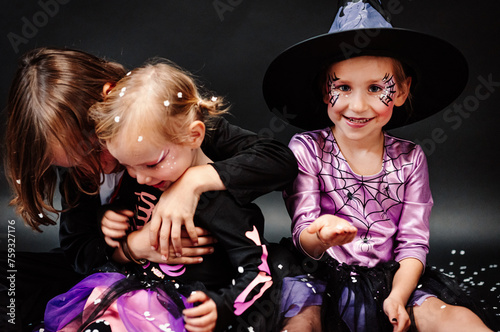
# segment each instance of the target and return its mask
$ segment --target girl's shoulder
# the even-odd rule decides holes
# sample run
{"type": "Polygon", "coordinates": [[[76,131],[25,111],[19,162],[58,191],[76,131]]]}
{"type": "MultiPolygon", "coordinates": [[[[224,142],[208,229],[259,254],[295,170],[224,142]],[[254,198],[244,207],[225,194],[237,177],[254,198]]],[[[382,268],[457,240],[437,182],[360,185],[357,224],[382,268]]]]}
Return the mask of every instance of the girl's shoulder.
{"type": "Polygon", "coordinates": [[[386,149],[396,149],[401,150],[407,152],[416,151],[420,151],[422,150],[419,145],[412,141],[391,135],[386,132],[384,132],[385,140],[385,145],[386,149]]]}
{"type": "Polygon", "coordinates": [[[333,142],[333,136],[330,128],[328,126],[327,128],[310,131],[303,132],[295,134],[290,141],[289,146],[291,148],[297,144],[310,146],[315,145],[324,146],[325,142],[329,141],[333,142]]]}
{"type": "Polygon", "coordinates": [[[385,150],[386,158],[395,159],[405,160],[409,162],[415,162],[420,165],[422,162],[426,163],[426,158],[425,154],[423,150],[419,145],[412,141],[394,136],[384,132],[385,138],[385,150]]]}

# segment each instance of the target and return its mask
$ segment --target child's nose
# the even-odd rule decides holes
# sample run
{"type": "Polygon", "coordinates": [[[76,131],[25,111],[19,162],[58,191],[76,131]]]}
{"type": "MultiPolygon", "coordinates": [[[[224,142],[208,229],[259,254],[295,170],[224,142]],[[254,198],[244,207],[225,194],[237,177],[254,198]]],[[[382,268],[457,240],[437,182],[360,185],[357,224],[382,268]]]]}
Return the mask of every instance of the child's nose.
{"type": "Polygon", "coordinates": [[[353,93],[348,97],[351,110],[355,112],[361,112],[365,111],[367,106],[367,102],[366,98],[367,98],[366,94],[360,91],[357,91],[353,93]]]}
{"type": "Polygon", "coordinates": [[[151,182],[151,177],[141,172],[136,172],[136,178],[138,183],[141,184],[149,184],[147,183],[151,182]]]}

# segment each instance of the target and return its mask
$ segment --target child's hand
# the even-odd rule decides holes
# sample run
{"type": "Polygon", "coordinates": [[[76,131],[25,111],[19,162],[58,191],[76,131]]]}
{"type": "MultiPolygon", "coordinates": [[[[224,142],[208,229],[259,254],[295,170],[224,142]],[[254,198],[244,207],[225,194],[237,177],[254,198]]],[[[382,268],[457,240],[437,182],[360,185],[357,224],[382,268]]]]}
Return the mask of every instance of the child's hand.
{"type": "Polygon", "coordinates": [[[129,247],[131,251],[152,262],[162,263],[175,265],[176,264],[183,264],[185,265],[201,263],[203,260],[202,256],[213,253],[214,248],[210,245],[216,242],[216,239],[210,235],[207,231],[201,228],[197,227],[194,229],[199,237],[198,246],[194,246],[184,230],[181,234],[182,250],[182,256],[177,257],[173,252],[172,246],[170,246],[170,254],[168,257],[161,255],[160,250],[153,250],[148,243],[150,231],[150,223],[146,223],[140,230],[134,232],[129,235],[129,247]]]}
{"type": "Polygon", "coordinates": [[[394,299],[389,296],[383,303],[383,308],[385,313],[393,326],[393,331],[398,332],[407,331],[409,328],[411,323],[407,312],[404,304],[394,299]]]}
{"type": "Polygon", "coordinates": [[[200,304],[192,308],[187,309],[183,310],[184,319],[185,323],[185,330],[192,332],[208,332],[213,331],[216,325],[217,317],[217,310],[215,302],[210,298],[202,291],[196,291],[191,294],[186,302],[193,303],[199,302],[200,304]]]}
{"type": "Polygon", "coordinates": [[[351,242],[355,237],[358,230],[347,221],[339,217],[328,214],[318,217],[306,230],[311,234],[316,234],[318,239],[326,249],[331,247],[345,244],[351,242]]]}
{"type": "Polygon", "coordinates": [[[176,256],[180,256],[182,251],[181,228],[184,224],[184,226],[189,237],[191,238],[192,244],[196,246],[198,242],[198,235],[195,228],[193,220],[194,215],[199,199],[199,195],[195,195],[189,186],[183,185],[179,179],[167,189],[161,197],[154,209],[150,223],[150,243],[153,248],[158,249],[161,254],[168,258],[172,253],[176,256]],[[171,241],[174,250],[169,250],[171,241]]]}
{"type": "Polygon", "coordinates": [[[119,247],[119,242],[115,240],[124,237],[126,233],[130,226],[128,220],[135,214],[129,210],[121,210],[115,211],[111,210],[107,210],[104,214],[101,223],[101,229],[105,240],[107,244],[111,247],[115,248],[119,247]]]}

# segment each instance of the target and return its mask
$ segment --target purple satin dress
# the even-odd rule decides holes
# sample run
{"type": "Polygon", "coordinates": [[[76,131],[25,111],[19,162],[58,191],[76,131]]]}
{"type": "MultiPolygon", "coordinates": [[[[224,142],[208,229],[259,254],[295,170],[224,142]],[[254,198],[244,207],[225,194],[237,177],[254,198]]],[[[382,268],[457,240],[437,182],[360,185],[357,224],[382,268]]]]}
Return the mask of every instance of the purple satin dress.
{"type": "MultiPolygon", "coordinates": [[[[339,148],[330,128],[295,134],[289,145],[298,160],[299,174],[294,183],[283,193],[288,211],[292,219],[294,245],[305,254],[299,243],[300,233],[321,215],[330,214],[344,218],[358,229],[355,239],[347,244],[329,248],[326,252],[329,257],[329,274],[323,279],[327,284],[325,292],[333,293],[328,300],[342,312],[340,316],[351,330],[362,330],[368,325],[375,326],[373,320],[380,319],[383,325],[387,318],[379,307],[390,291],[392,278],[399,265],[395,263],[407,258],[415,258],[425,266],[429,245],[429,218],[433,202],[430,190],[426,158],[421,148],[414,143],[385,134],[384,152],[382,166],[379,172],[369,176],[356,174],[350,167],[339,148]]],[[[409,305],[420,304],[433,293],[417,289],[409,300],[409,305]]],[[[324,283],[309,282],[313,287],[302,287],[303,292],[325,289],[324,283]]],[[[300,283],[300,278],[285,280],[285,287],[300,283]]],[[[317,304],[310,300],[318,298],[311,293],[304,305],[317,304]]],[[[283,311],[294,307],[293,303],[284,301],[283,311]]]]}
{"type": "Polygon", "coordinates": [[[321,215],[332,214],[350,221],[358,230],[355,240],[346,245],[333,247],[326,251],[329,255],[340,262],[370,267],[392,260],[398,261],[410,257],[418,259],[425,266],[429,240],[429,218],[433,202],[430,190],[426,158],[421,148],[414,143],[386,135],[382,169],[376,174],[365,176],[359,175],[352,171],[336,143],[330,128],[295,135],[289,145],[298,160],[299,172],[292,189],[284,193],[287,208],[292,218],[294,244],[300,249],[299,237],[301,232],[321,215]]]}

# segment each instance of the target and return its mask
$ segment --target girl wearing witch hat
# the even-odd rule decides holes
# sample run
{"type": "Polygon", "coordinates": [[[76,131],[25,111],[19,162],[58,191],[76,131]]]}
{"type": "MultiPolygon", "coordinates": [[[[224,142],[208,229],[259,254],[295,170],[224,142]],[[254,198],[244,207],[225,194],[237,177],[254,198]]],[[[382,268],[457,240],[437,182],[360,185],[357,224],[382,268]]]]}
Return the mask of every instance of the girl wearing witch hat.
{"type": "MultiPolygon", "coordinates": [[[[417,32],[393,28],[388,22],[378,0],[343,1],[329,33],[305,41],[290,48],[277,57],[269,67],[264,80],[264,95],[270,109],[292,124],[310,131],[295,135],[289,145],[298,160],[299,174],[296,181],[283,193],[287,208],[292,219],[294,244],[304,254],[325,263],[325,271],[319,274],[326,283],[322,307],[323,331],[405,331],[410,328],[421,331],[490,331],[478,315],[481,311],[449,278],[426,266],[426,257],[429,247],[429,218],[433,202],[430,190],[426,158],[421,148],[412,142],[391,136],[385,130],[418,121],[443,109],[461,93],[467,81],[468,66],[461,52],[444,40],[417,32]]],[[[287,279],[284,283],[300,283],[300,279],[287,279]]],[[[297,305],[297,290],[292,304],[297,305]]],[[[304,307],[314,303],[304,300],[304,307]]],[[[305,293],[312,287],[304,287],[305,293]]]]}

